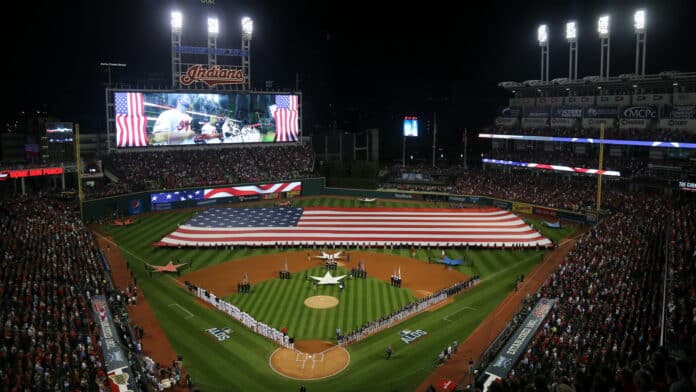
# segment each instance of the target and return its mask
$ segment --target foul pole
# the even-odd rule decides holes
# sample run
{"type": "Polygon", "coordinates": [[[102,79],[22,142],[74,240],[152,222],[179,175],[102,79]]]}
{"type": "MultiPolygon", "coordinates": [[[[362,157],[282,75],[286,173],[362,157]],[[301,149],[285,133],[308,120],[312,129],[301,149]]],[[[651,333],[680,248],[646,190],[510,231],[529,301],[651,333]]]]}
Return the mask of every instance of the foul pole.
{"type": "Polygon", "coordinates": [[[78,200],[80,211],[80,219],[83,220],[83,200],[82,181],[81,170],[80,147],[80,139],[79,124],[75,124],[75,158],[77,179],[78,193],[78,200]]]}
{"type": "Polygon", "coordinates": [[[600,125],[600,133],[599,156],[599,160],[598,165],[599,173],[597,177],[598,179],[597,187],[596,204],[597,220],[599,217],[601,206],[602,182],[603,177],[601,173],[603,169],[604,142],[603,144],[605,129],[605,124],[603,121],[600,125]]]}

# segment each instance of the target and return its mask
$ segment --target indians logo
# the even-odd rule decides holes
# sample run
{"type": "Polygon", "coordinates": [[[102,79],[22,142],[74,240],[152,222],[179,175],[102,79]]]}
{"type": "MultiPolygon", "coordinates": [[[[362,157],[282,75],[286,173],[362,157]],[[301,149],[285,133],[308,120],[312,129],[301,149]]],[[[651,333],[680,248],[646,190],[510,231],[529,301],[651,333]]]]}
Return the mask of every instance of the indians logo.
{"type": "Polygon", "coordinates": [[[241,69],[226,69],[219,66],[208,67],[201,65],[191,65],[185,74],[180,76],[180,80],[181,84],[187,86],[199,81],[210,87],[220,84],[243,84],[246,79],[241,69]]]}

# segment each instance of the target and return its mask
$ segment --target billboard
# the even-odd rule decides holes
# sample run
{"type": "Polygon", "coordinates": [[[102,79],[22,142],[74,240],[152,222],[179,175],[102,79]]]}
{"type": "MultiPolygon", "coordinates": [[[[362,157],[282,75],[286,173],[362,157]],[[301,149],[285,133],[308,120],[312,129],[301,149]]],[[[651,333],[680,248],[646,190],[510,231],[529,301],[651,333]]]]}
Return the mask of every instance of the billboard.
{"type": "Polygon", "coordinates": [[[621,118],[628,119],[653,119],[657,118],[657,108],[653,106],[646,105],[644,106],[634,106],[626,107],[622,108],[621,113],[621,118]]]}
{"type": "Polygon", "coordinates": [[[617,118],[619,112],[617,107],[587,107],[584,113],[584,117],[589,118],[617,118]]]}
{"type": "Polygon", "coordinates": [[[526,352],[526,348],[541,326],[555,303],[556,299],[551,299],[541,298],[532,311],[519,326],[515,332],[507,341],[504,347],[498,353],[485,372],[503,378],[505,378],[517,362],[522,354],[526,352]]]}
{"type": "Polygon", "coordinates": [[[114,93],[114,116],[116,132],[116,144],[118,148],[157,146],[255,143],[297,142],[300,138],[299,107],[299,95],[261,93],[237,93],[137,92],[120,91],[114,93]]]}
{"type": "Polygon", "coordinates": [[[403,135],[406,137],[418,137],[418,116],[405,116],[403,122],[403,135]]]}
{"type": "Polygon", "coordinates": [[[73,142],[74,137],[73,132],[73,124],[70,122],[46,122],[46,136],[49,143],[66,143],[73,142]]]}

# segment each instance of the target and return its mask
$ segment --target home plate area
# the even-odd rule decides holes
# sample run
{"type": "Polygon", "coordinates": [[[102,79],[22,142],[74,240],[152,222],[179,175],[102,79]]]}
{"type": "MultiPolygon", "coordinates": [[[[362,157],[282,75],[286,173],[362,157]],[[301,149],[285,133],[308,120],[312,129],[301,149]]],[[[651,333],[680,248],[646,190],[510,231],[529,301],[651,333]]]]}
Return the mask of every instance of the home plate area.
{"type": "Polygon", "coordinates": [[[270,367],[276,372],[281,375],[292,379],[303,380],[317,380],[326,378],[337,374],[346,369],[350,362],[350,354],[342,347],[333,345],[331,342],[315,340],[297,341],[294,350],[282,347],[274,351],[269,359],[270,367]]]}
{"type": "Polygon", "coordinates": [[[311,365],[311,368],[314,369],[318,362],[323,364],[324,360],[324,354],[322,353],[306,354],[308,353],[297,352],[296,357],[296,361],[300,366],[301,369],[303,369],[308,365],[308,360],[311,365]]]}

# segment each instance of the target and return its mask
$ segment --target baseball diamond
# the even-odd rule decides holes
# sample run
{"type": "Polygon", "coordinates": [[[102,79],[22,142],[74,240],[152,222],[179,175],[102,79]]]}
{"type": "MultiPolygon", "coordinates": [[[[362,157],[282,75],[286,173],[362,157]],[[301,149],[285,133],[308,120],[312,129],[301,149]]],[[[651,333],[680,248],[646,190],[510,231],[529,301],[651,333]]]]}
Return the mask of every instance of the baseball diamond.
{"type": "MultiPolygon", "coordinates": [[[[234,247],[185,249],[154,247],[149,246],[194,213],[190,211],[161,213],[140,218],[139,223],[126,227],[103,225],[102,230],[112,236],[135,275],[143,278],[141,284],[160,323],[176,350],[195,365],[188,371],[198,380],[210,380],[203,388],[214,391],[225,390],[215,385],[236,386],[248,390],[287,389],[298,379],[306,380],[314,390],[340,390],[345,382],[358,389],[382,388],[391,382],[365,370],[389,343],[394,347],[393,363],[399,365],[402,385],[417,385],[427,374],[420,369],[429,369],[440,348],[455,340],[460,341],[486,318],[508,292],[515,276],[529,274],[550,251],[519,248],[508,250],[417,246],[413,247],[329,247],[327,255],[343,248],[346,257],[333,275],[351,274],[351,268],[361,265],[367,272],[366,278],[348,277],[342,290],[336,285],[317,286],[307,276],[322,276],[327,269],[319,247],[234,247]],[[326,355],[322,362],[297,349],[308,342],[319,340],[337,348],[337,328],[345,335],[356,330],[455,283],[466,280],[472,276],[480,276],[480,283],[454,295],[434,310],[415,313],[342,348],[347,353],[326,355]],[[296,345],[292,350],[258,334],[210,304],[205,305],[186,290],[186,285],[198,286],[277,331],[285,330],[296,345]],[[180,277],[157,276],[149,278],[142,262],[164,264],[166,259],[192,264],[180,277]],[[315,309],[305,306],[305,299],[316,296],[328,296],[338,299],[337,306],[326,309],[315,309]],[[229,339],[213,342],[200,331],[228,326],[235,330],[229,339]],[[428,332],[407,345],[400,334],[404,330],[428,332]],[[214,361],[228,362],[235,357],[235,370],[211,371],[218,368],[214,361]],[[388,284],[390,276],[400,271],[404,284],[401,289],[388,284]],[[448,258],[465,260],[461,265],[450,266],[437,263],[444,253],[448,258]],[[247,293],[237,293],[237,283],[246,278],[252,289],[247,293]],[[464,314],[457,321],[457,330],[452,330],[445,318],[453,314],[464,314]],[[292,279],[278,279],[279,270],[289,270],[292,279]],[[195,318],[171,310],[180,306],[188,310],[195,318]],[[196,347],[207,347],[205,356],[196,347]]],[[[305,197],[294,200],[294,206],[349,207],[360,203],[355,199],[336,197],[305,197]]],[[[552,240],[556,242],[573,232],[573,226],[551,231],[533,218],[524,218],[552,240]]],[[[390,208],[427,206],[438,208],[434,204],[403,201],[378,201],[376,205],[390,208]]],[[[247,208],[262,207],[270,203],[259,202],[247,208]]]]}

